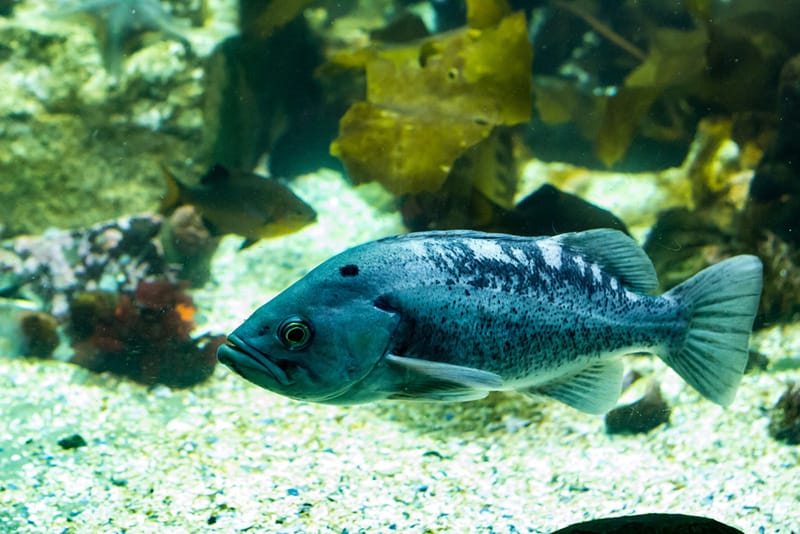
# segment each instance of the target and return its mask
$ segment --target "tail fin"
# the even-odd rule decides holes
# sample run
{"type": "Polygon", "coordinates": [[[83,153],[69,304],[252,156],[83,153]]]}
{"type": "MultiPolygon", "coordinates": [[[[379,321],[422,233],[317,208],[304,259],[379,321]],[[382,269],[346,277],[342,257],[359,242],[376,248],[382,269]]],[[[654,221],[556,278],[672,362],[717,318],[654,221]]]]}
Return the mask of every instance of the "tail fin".
{"type": "Polygon", "coordinates": [[[179,203],[180,199],[181,187],[174,174],[168,169],[164,163],[159,163],[166,186],[166,192],[162,198],[159,210],[160,213],[168,213],[179,203]]]}
{"type": "Polygon", "coordinates": [[[740,255],[709,267],[666,294],[684,301],[692,312],[689,322],[689,328],[683,347],[678,351],[663,358],[682,378],[704,396],[715,403],[725,406],[732,402],[747,363],[749,338],[759,302],[762,286],[762,263],[756,256],[740,255]]]}

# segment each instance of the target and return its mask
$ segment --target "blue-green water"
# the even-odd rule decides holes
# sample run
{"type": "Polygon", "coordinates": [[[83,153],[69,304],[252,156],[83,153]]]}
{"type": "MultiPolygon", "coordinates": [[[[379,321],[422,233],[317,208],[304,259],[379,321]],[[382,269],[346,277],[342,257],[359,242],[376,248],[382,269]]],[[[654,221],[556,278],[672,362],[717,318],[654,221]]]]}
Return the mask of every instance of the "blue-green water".
{"type": "Polygon", "coordinates": [[[682,5],[657,0],[611,6],[603,2],[381,2],[115,1],[0,2],[0,331],[0,532],[550,532],[580,521],[658,512],[709,517],[746,532],[798,532],[798,446],[772,437],[797,435],[797,413],[773,408],[798,374],[798,269],[796,165],[799,98],[795,3],[738,0],[682,5]],[[664,289],[733,254],[757,254],[764,263],[764,292],[750,347],[754,367],[745,374],[733,404],[724,409],[703,399],[655,357],[624,356],[625,369],[642,375],[618,402],[632,404],[656,386],[669,409],[668,421],[639,434],[609,434],[604,417],[586,415],[556,402],[502,392],[468,403],[381,402],[341,408],[293,401],[252,385],[214,360],[214,348],[249,314],[330,256],[358,243],[411,230],[465,228],[539,236],[594,227],[624,228],[646,248],[664,289]],[[177,210],[165,205],[167,172],[196,194],[177,210]],[[293,220],[286,188],[317,214],[313,222],[293,220]]]}

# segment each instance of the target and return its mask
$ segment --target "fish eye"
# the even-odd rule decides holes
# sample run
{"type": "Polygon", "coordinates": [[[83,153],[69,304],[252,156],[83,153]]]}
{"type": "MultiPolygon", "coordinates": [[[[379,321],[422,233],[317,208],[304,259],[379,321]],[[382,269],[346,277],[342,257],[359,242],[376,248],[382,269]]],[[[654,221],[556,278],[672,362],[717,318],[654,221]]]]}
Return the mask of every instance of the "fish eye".
{"type": "Polygon", "coordinates": [[[298,316],[290,316],[281,323],[278,328],[278,338],[287,349],[292,351],[301,350],[307,347],[311,342],[313,334],[310,324],[304,319],[298,316]]]}

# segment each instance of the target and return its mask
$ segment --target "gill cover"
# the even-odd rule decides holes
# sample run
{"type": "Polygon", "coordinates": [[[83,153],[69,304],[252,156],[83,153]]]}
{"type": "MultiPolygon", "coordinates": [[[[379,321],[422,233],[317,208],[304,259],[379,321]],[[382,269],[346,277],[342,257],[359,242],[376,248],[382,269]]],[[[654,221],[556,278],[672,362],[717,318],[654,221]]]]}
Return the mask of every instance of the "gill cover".
{"type": "Polygon", "coordinates": [[[399,318],[396,313],[376,307],[371,300],[358,297],[342,302],[305,302],[301,306],[296,299],[284,298],[284,293],[257,310],[229,336],[229,344],[219,350],[219,359],[245,378],[259,386],[298,400],[338,404],[365,402],[374,398],[362,398],[358,386],[370,375],[389,349],[399,318]]]}

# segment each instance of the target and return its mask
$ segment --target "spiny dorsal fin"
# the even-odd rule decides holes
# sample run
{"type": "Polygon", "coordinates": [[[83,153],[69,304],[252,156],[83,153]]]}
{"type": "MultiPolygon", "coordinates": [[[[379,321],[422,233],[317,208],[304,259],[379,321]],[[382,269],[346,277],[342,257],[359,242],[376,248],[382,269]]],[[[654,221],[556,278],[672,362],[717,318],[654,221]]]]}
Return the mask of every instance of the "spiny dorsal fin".
{"type": "Polygon", "coordinates": [[[207,186],[223,184],[227,183],[231,178],[231,172],[225,167],[219,164],[213,164],[205,174],[200,179],[200,183],[207,186]]]}
{"type": "Polygon", "coordinates": [[[595,229],[581,232],[567,233],[554,236],[526,237],[506,234],[486,233],[470,230],[431,231],[413,233],[379,239],[378,242],[382,242],[461,238],[466,239],[494,240],[504,242],[527,242],[547,240],[555,240],[591,262],[598,264],[607,273],[617,278],[628,288],[641,293],[650,293],[658,287],[657,275],[650,259],[636,241],[621,231],[610,229],[595,229]]]}
{"type": "Polygon", "coordinates": [[[648,293],[656,289],[658,285],[657,275],[650,259],[634,239],[620,231],[608,229],[596,229],[582,232],[562,234],[554,237],[561,243],[584,256],[587,260],[596,263],[609,274],[616,277],[627,287],[637,292],[648,293]]]}

